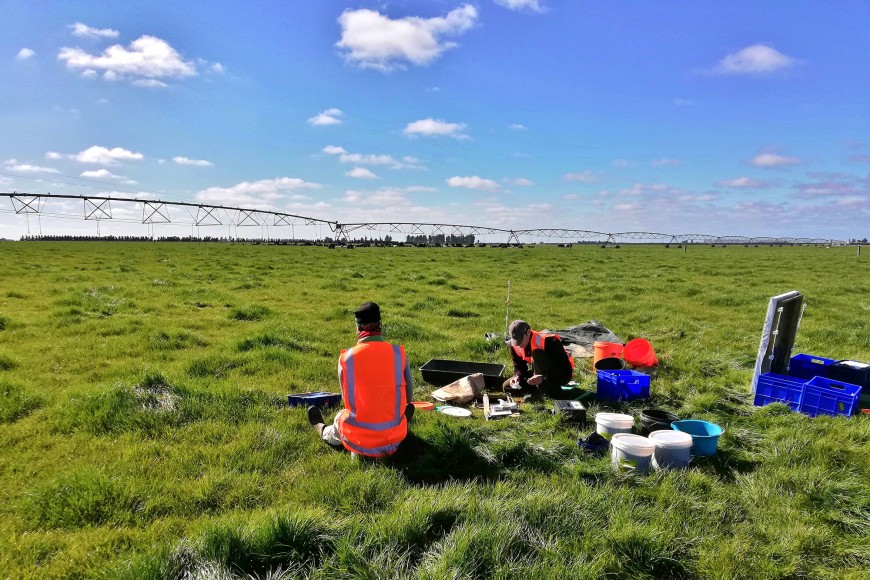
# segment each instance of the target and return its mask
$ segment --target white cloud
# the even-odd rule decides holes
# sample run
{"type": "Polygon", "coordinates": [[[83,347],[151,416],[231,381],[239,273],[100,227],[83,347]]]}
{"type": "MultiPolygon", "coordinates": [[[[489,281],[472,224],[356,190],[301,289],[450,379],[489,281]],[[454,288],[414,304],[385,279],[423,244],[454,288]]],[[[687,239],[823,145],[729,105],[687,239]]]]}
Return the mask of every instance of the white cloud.
{"type": "Polygon", "coordinates": [[[464,123],[451,123],[430,118],[410,122],[403,131],[406,136],[447,136],[459,139],[467,139],[469,137],[463,133],[466,127],[464,123]]]}
{"type": "Polygon", "coordinates": [[[20,163],[15,159],[10,159],[4,162],[5,169],[25,173],[49,173],[56,174],[60,171],[50,167],[45,167],[24,163],[20,163]]]}
{"type": "Polygon", "coordinates": [[[85,38],[117,38],[119,35],[118,31],[111,29],[98,29],[90,27],[80,22],[67,26],[67,28],[71,29],[74,36],[85,38]]]}
{"type": "Polygon", "coordinates": [[[376,179],[379,177],[377,175],[368,169],[361,167],[355,167],[345,173],[345,175],[353,178],[362,179],[376,179]]]}
{"type": "Polygon", "coordinates": [[[454,176],[447,179],[447,183],[450,187],[457,188],[463,188],[476,190],[495,191],[501,189],[501,186],[496,182],[490,179],[482,178],[478,176],[470,176],[466,177],[458,176],[454,176]]]}
{"type": "Polygon", "coordinates": [[[569,193],[571,194],[565,194],[561,196],[562,199],[567,200],[576,200],[580,198],[579,194],[573,193],[569,193]]]}
{"type": "Polygon", "coordinates": [[[81,173],[80,177],[98,179],[125,179],[125,177],[123,176],[116,175],[105,169],[100,169],[98,170],[91,170],[85,171],[81,173]]]}
{"type": "Polygon", "coordinates": [[[512,130],[523,130],[527,129],[524,125],[520,124],[512,124],[508,125],[508,128],[512,130]]]}
{"type": "Polygon", "coordinates": [[[799,61],[784,54],[769,46],[762,44],[757,44],[742,49],[735,53],[727,55],[710,72],[725,75],[760,74],[770,73],[790,68],[797,65],[799,61]]]}
{"type": "Polygon", "coordinates": [[[401,162],[389,155],[365,154],[351,153],[339,146],[328,145],[322,149],[322,152],[331,155],[338,155],[340,163],[350,163],[358,165],[385,165],[389,166],[393,169],[399,169],[420,168],[419,162],[416,158],[405,156],[401,162]]]}
{"type": "Polygon", "coordinates": [[[544,12],[545,9],[540,0],[494,0],[496,4],[514,10],[529,10],[535,12],[544,12]]]}
{"type": "Polygon", "coordinates": [[[534,185],[534,182],[528,179],[524,178],[515,178],[511,179],[507,178],[503,181],[512,185],[521,186],[530,186],[534,185]]]}
{"type": "Polygon", "coordinates": [[[682,165],[682,161],[678,159],[666,158],[662,158],[651,161],[651,166],[656,167],[671,167],[678,166],[682,165]]]}
{"type": "Polygon", "coordinates": [[[210,71],[217,74],[222,74],[226,71],[221,63],[213,63],[209,68],[210,71]]]}
{"type": "Polygon", "coordinates": [[[207,188],[196,193],[195,197],[197,201],[219,205],[230,205],[263,209],[274,208],[276,203],[291,193],[301,190],[320,189],[321,185],[316,183],[308,182],[298,178],[281,177],[250,182],[243,182],[228,188],[216,187],[207,188]]]}
{"type": "Polygon", "coordinates": [[[165,88],[169,85],[161,81],[154,79],[139,79],[132,81],[132,85],[148,88],[165,88]]]}
{"type": "Polygon", "coordinates": [[[31,58],[36,55],[33,50],[29,48],[23,48],[16,54],[16,59],[21,60],[26,60],[31,58]]]}
{"type": "Polygon", "coordinates": [[[172,157],[174,162],[179,165],[191,166],[204,167],[209,167],[214,166],[212,162],[205,160],[190,159],[186,157],[181,156],[172,157]]]}
{"type": "Polygon", "coordinates": [[[419,66],[426,65],[438,58],[446,50],[455,47],[455,43],[443,40],[442,36],[462,34],[473,26],[477,17],[477,8],[468,4],[450,11],[445,17],[428,18],[408,17],[394,20],[376,11],[365,9],[344,11],[338,20],[342,31],[341,40],[335,44],[343,53],[347,62],[366,68],[387,71],[403,67],[406,61],[419,66]]]}
{"type": "Polygon", "coordinates": [[[328,145],[323,148],[322,151],[327,154],[332,155],[336,155],[345,154],[346,150],[342,147],[338,146],[328,145]]]}
{"type": "Polygon", "coordinates": [[[625,168],[630,167],[634,164],[631,161],[623,159],[617,159],[612,162],[612,163],[614,167],[621,168],[625,168]]]}
{"type": "Polygon", "coordinates": [[[47,159],[57,159],[66,158],[73,159],[82,163],[89,163],[107,165],[117,165],[119,161],[136,161],[144,159],[144,155],[140,153],[131,151],[118,147],[110,149],[100,146],[95,145],[77,154],[64,155],[51,151],[45,154],[47,159]]]}
{"type": "Polygon", "coordinates": [[[576,173],[568,173],[563,176],[566,181],[574,181],[584,183],[593,183],[599,181],[599,177],[595,175],[592,171],[587,170],[582,172],[576,173]]]}
{"type": "Polygon", "coordinates": [[[765,152],[757,155],[749,162],[756,167],[765,168],[776,168],[797,165],[803,163],[800,159],[793,157],[789,157],[770,152],[765,152]]]}
{"type": "Polygon", "coordinates": [[[743,176],[741,177],[729,180],[720,180],[716,182],[716,187],[742,189],[759,189],[769,187],[772,185],[770,182],[762,180],[753,179],[748,177],[743,176]]]}
{"type": "Polygon", "coordinates": [[[862,197],[870,208],[870,175],[862,177],[857,175],[845,173],[816,173],[807,175],[816,181],[794,184],[801,198],[808,199],[816,198],[835,197],[842,199],[851,199],[855,197],[862,197]]]}
{"type": "Polygon", "coordinates": [[[308,124],[315,126],[324,126],[340,124],[342,123],[341,116],[343,116],[343,112],[339,109],[335,108],[330,108],[308,119],[308,124]]]}
{"type": "Polygon", "coordinates": [[[171,78],[182,78],[196,75],[195,66],[190,62],[184,61],[177,51],[164,40],[151,36],[143,35],[125,48],[120,45],[109,46],[101,55],[92,55],[79,48],[64,47],[59,52],[58,59],[65,62],[69,70],[80,70],[84,76],[93,76],[98,71],[102,71],[104,80],[120,80],[132,77],[135,81],[142,81],[171,78]]]}

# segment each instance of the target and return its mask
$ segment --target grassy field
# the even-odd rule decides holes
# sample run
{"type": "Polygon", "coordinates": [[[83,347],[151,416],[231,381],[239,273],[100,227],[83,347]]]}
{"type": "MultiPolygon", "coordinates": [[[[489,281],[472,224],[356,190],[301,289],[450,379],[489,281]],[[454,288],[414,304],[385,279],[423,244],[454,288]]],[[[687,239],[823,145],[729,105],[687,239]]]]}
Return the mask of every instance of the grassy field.
{"type": "MultiPolygon", "coordinates": [[[[870,262],[850,248],[638,247],[436,248],[320,248],[181,243],[3,243],[0,254],[0,577],[259,578],[860,578],[870,578],[870,418],[809,418],[777,405],[754,409],[748,391],[767,303],[771,295],[798,288],[809,303],[794,352],[870,361],[870,262]],[[662,362],[649,401],[608,407],[633,414],[651,405],[725,426],[717,456],[695,461],[690,469],[638,477],[612,472],[608,459],[583,455],[575,442],[595,426],[573,427],[527,405],[522,416],[494,423],[418,412],[409,437],[396,457],[380,463],[354,461],[320,443],[301,411],[285,407],[286,393],[337,389],[337,352],[356,341],[351,312],[366,299],[381,304],[388,339],[405,344],[415,374],[416,398],[425,401],[430,390],[416,369],[432,357],[509,364],[509,354],[482,339],[485,332],[503,332],[506,280],[511,279],[511,318],[525,318],[536,328],[561,328],[598,318],[625,340],[642,335],[652,342],[662,362]]],[[[576,379],[587,390],[596,386],[588,365],[578,364],[576,379]]]]}

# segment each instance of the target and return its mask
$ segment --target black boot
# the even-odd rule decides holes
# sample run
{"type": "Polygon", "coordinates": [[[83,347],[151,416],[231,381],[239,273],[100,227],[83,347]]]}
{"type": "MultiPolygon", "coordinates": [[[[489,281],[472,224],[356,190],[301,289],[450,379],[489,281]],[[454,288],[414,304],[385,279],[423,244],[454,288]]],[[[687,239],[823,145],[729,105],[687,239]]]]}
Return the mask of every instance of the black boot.
{"type": "Polygon", "coordinates": [[[407,422],[411,421],[414,414],[415,408],[415,407],[412,403],[408,403],[406,406],[405,411],[405,415],[407,422]]]}
{"type": "Polygon", "coordinates": [[[312,406],[307,407],[307,414],[309,422],[312,426],[325,423],[322,413],[318,407],[312,406]]]}

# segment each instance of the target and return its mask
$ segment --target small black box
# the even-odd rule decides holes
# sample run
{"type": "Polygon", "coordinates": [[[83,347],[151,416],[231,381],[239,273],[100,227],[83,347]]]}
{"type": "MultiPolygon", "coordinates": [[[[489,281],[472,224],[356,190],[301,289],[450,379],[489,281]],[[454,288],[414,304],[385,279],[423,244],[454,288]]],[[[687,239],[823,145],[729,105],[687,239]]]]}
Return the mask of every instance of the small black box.
{"type": "Polygon", "coordinates": [[[586,419],[586,409],[584,405],[578,401],[570,400],[555,400],[554,405],[553,414],[561,416],[564,420],[585,423],[586,419]]]}

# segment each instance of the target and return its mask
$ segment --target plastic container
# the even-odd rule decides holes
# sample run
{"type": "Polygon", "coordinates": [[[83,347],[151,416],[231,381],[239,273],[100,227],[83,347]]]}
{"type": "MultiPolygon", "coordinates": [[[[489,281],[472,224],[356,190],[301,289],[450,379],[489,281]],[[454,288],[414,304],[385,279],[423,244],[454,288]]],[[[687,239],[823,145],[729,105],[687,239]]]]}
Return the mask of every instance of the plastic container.
{"type": "Polygon", "coordinates": [[[598,412],[595,417],[597,432],[609,440],[614,434],[623,433],[630,433],[634,425],[634,418],[630,415],[616,413],[598,412]]]}
{"type": "Polygon", "coordinates": [[[864,387],[870,387],[870,364],[851,360],[838,360],[804,354],[799,354],[792,357],[789,362],[788,375],[799,378],[811,379],[817,376],[835,380],[842,383],[852,384],[864,387]]]}
{"type": "Polygon", "coordinates": [[[763,373],[758,376],[754,401],[754,406],[763,406],[777,402],[787,404],[794,412],[799,410],[805,387],[805,381],[797,378],[773,373],[763,373]]]}
{"type": "Polygon", "coordinates": [[[614,469],[621,471],[630,471],[640,474],[647,474],[655,448],[654,442],[645,437],[628,433],[615,433],[611,439],[611,459],[614,469]]]}
{"type": "Polygon", "coordinates": [[[485,363],[437,359],[431,359],[419,368],[424,381],[437,386],[444,386],[469,375],[480,373],[484,375],[485,387],[492,389],[502,390],[503,381],[502,375],[506,366],[492,363],[485,363]]]}
{"type": "Polygon", "coordinates": [[[420,401],[413,401],[412,404],[416,409],[423,411],[423,410],[427,411],[431,411],[435,408],[434,404],[430,402],[420,401]]]}
{"type": "Polygon", "coordinates": [[[593,366],[600,360],[606,358],[622,358],[623,350],[623,344],[600,341],[593,342],[593,366]]]}
{"type": "Polygon", "coordinates": [[[680,420],[672,423],[671,427],[674,430],[685,432],[692,436],[693,443],[691,449],[691,455],[696,456],[703,456],[714,455],[717,450],[719,437],[725,431],[722,427],[710,422],[699,420],[680,420]]]}
{"type": "Polygon", "coordinates": [[[554,403],[553,414],[567,421],[573,421],[581,423],[586,423],[586,408],[581,402],[573,400],[555,400],[554,403]]]}
{"type": "Polygon", "coordinates": [[[815,418],[818,414],[832,415],[841,415],[849,417],[856,410],[861,393],[863,387],[816,376],[805,384],[804,393],[800,405],[800,412],[815,418]]]}
{"type": "Polygon", "coordinates": [[[669,428],[665,430],[657,430],[649,434],[649,439],[655,444],[655,450],[653,456],[653,467],[657,469],[666,468],[682,469],[688,466],[691,460],[691,451],[693,440],[690,434],[669,428]]]}
{"type": "Polygon", "coordinates": [[[625,363],[622,358],[611,357],[603,358],[593,363],[593,368],[595,371],[610,370],[620,370],[625,369],[625,363]]]}
{"type": "Polygon", "coordinates": [[[318,392],[307,392],[309,393],[287,394],[289,407],[303,406],[328,407],[336,405],[340,402],[342,397],[340,393],[318,392]]]}
{"type": "Polygon", "coordinates": [[[646,409],[641,412],[640,418],[641,424],[641,434],[647,436],[652,432],[662,430],[671,430],[671,424],[675,421],[679,420],[678,416],[666,411],[658,409],[646,409]]]}
{"type": "Polygon", "coordinates": [[[658,364],[658,360],[649,341],[642,338],[636,338],[625,344],[623,351],[623,358],[629,365],[637,367],[650,367],[658,364]]]}
{"type": "Polygon", "coordinates": [[[798,354],[791,357],[788,367],[788,375],[795,378],[811,379],[816,376],[826,376],[826,367],[836,363],[836,359],[832,359],[806,354],[798,354]]]}
{"type": "Polygon", "coordinates": [[[597,398],[603,400],[619,401],[621,400],[644,399],[649,397],[650,379],[648,375],[628,370],[617,370],[611,371],[599,370],[597,381],[597,398]]]}

